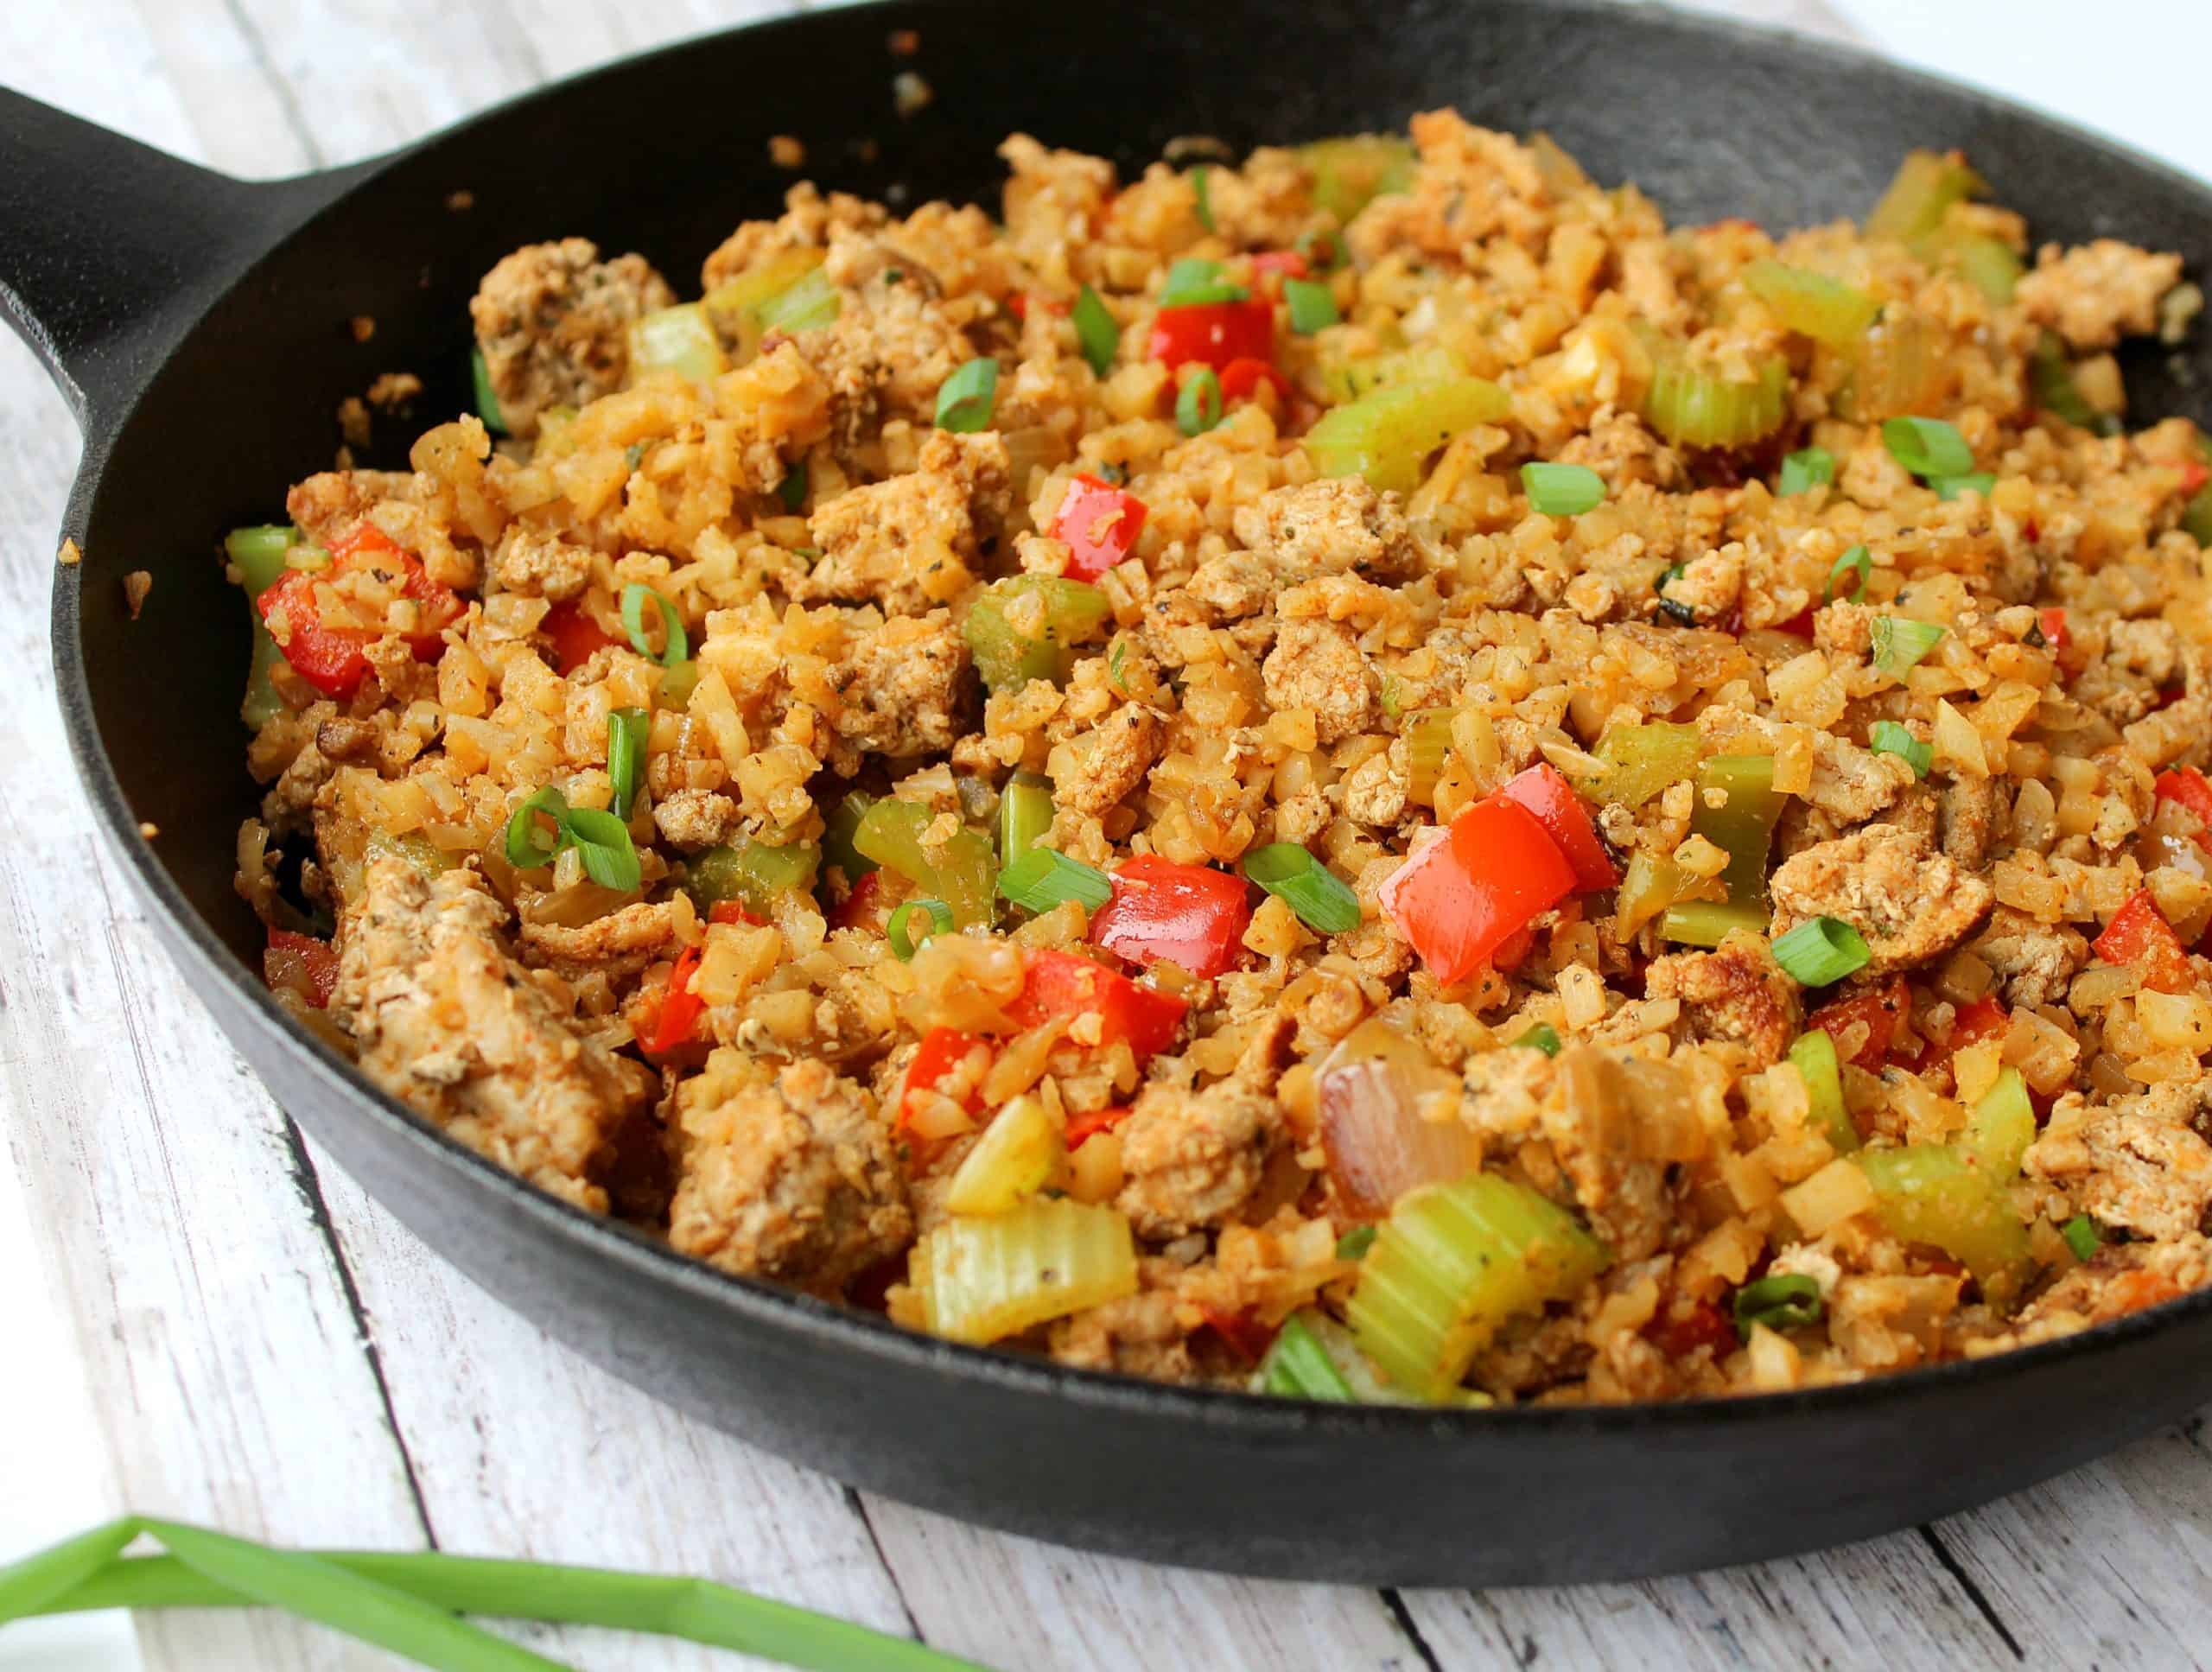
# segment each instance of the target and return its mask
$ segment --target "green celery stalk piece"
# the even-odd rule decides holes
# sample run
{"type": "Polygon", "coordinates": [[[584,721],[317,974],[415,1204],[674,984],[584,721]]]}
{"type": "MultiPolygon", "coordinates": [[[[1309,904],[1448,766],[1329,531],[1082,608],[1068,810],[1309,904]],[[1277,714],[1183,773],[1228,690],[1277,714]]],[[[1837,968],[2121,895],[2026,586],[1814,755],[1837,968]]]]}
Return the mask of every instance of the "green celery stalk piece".
{"type": "Polygon", "coordinates": [[[2016,1292],[2028,1258],[2027,1230],[1998,1180],[1947,1145],[1915,1145],[1900,1148],[1860,1150],[1857,1159],[1872,1189],[1884,1225],[1899,1239],[1931,1243],[1968,1267],[1994,1305],[2005,1305],[2016,1292]]]}
{"type": "Polygon", "coordinates": [[[1654,798],[1673,784],[1693,776],[1702,745],[1697,728],[1694,725],[1649,721],[1630,727],[1615,727],[1602,737],[1594,754],[1607,766],[1606,774],[1594,788],[1598,799],[1636,809],[1654,798]]]}
{"type": "Polygon", "coordinates": [[[1697,773],[1698,798],[1693,813],[1692,830],[1729,854],[1730,864],[1722,875],[1732,903],[1758,907],[1763,925],[1768,902],[1766,862],[1773,830],[1787,800],[1773,790],[1774,763],[1770,756],[1716,756],[1703,762],[1697,773]],[[1707,791],[1718,790],[1727,798],[1719,808],[1707,805],[1707,791]]]}
{"type": "Polygon", "coordinates": [[[2002,1070],[1995,1084],[1977,1102],[1957,1142],[1961,1157],[1983,1170],[1994,1182],[2008,1185],[2018,1178],[2023,1156],[2035,1140],[2037,1127],[2034,1109],[2019,1069],[2008,1066],[2002,1070]]]}
{"type": "Polygon", "coordinates": [[[1806,1085],[1813,1122],[1823,1129],[1839,1154],[1859,1149],[1860,1139],[1845,1103],[1840,1082],[1840,1065],[1831,1036],[1823,1029],[1817,1029],[1800,1036],[1790,1046],[1787,1056],[1806,1085]]]}
{"type": "Polygon", "coordinates": [[[997,867],[991,841],[972,830],[958,830],[936,854],[924,844],[921,835],[937,817],[931,810],[916,803],[886,798],[869,807],[855,830],[852,842],[859,853],[912,881],[922,894],[944,900],[953,912],[957,925],[964,928],[988,923],[994,916],[997,867]]]}
{"type": "Polygon", "coordinates": [[[1699,900],[1669,906],[1661,917],[1661,935],[1667,941],[1709,948],[1719,946],[1729,933],[1741,929],[1763,935],[1770,922],[1767,907],[1748,902],[1719,902],[1699,900]]]}
{"type": "Polygon", "coordinates": [[[1500,386],[1484,378],[1461,378],[1395,383],[1330,410],[1307,433],[1303,442],[1318,472],[1326,477],[1361,474],[1377,489],[1409,493],[1420,484],[1426,459],[1456,436],[1481,424],[1497,423],[1511,410],[1511,399],[1500,386]]]}
{"type": "Polygon", "coordinates": [[[683,888],[703,911],[722,901],[735,900],[757,915],[770,916],[778,900],[787,893],[810,888],[819,867],[820,853],[808,842],[779,846],[747,839],[734,844],[722,844],[709,849],[690,862],[683,888]]]}

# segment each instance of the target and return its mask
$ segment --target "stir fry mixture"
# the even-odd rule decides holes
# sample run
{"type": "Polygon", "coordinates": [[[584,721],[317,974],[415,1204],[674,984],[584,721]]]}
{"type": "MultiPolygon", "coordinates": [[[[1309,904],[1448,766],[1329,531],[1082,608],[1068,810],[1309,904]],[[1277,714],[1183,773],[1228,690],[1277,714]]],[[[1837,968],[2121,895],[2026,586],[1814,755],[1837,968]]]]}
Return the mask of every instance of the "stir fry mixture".
{"type": "Polygon", "coordinates": [[[2120,339],[2179,336],[2201,301],[2177,258],[2110,241],[2037,250],[1961,156],[1913,153],[1866,219],[1782,234],[1739,219],[1673,232],[1633,186],[1601,187],[1545,137],[1522,143],[1438,111],[1395,137],[1169,159],[1124,184],[1108,162],[1012,137],[1001,215],[934,202],[908,215],[804,186],[714,251],[690,302],[645,258],[567,238],[502,259],[472,302],[480,410],[423,434],[405,470],[340,469],[291,489],[288,525],[238,531],[226,556],[255,612],[249,761],[268,793],[239,838],[238,886],[267,922],[270,985],[423,1117],[562,1199],[652,1229],[684,1253],[947,1337],[1144,1376],[1326,1399],[1474,1402],[1658,1400],[1829,1383],[2055,1338],[2212,1281],[2212,965],[2196,950],[2212,922],[2212,621],[2204,579],[2212,493],[2191,423],[2124,423],[2120,339]]]}

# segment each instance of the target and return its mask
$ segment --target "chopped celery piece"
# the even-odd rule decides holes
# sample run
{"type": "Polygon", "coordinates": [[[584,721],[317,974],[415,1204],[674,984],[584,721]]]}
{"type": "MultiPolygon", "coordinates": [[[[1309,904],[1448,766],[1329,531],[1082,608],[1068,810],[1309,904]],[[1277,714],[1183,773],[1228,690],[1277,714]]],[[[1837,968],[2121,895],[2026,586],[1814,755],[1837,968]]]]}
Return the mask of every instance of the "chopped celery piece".
{"type": "Polygon", "coordinates": [[[1135,1293],[1138,1281],[1136,1251],[1128,1220],[1115,1210],[1068,1200],[1033,1198],[1007,1212],[984,1217],[957,1216],[945,1220],[918,1242],[909,1255],[909,1281],[921,1303],[925,1326],[931,1334],[982,1345],[1023,1332],[1036,1325],[1135,1293]]]}
{"type": "Polygon", "coordinates": [[[704,382],[718,375],[726,368],[721,346],[702,303],[690,303],[659,309],[639,317],[628,327],[627,340],[631,379],[662,372],[674,372],[694,382],[704,382]]]}
{"type": "Polygon", "coordinates": [[[1817,1029],[1800,1036],[1790,1046],[1787,1056],[1800,1075],[1808,1093],[1812,1122],[1827,1135],[1839,1154],[1858,1149],[1861,1140],[1848,1114],[1842,1094],[1839,1059],[1832,1039],[1825,1029],[1817,1029]]]}
{"type": "Polygon", "coordinates": [[[1989,234],[1947,229],[1928,236],[1916,249],[1924,260],[1955,272],[1980,291],[1993,305],[2002,307],[2012,302],[2016,285],[2025,271],[2021,257],[2001,239],[1989,234]]]}
{"type": "Polygon", "coordinates": [[[1692,881],[1671,860],[1640,849],[1632,854],[1616,899],[1617,930],[1622,939],[1633,935],[1648,922],[1671,908],[1692,881]]]}
{"type": "Polygon", "coordinates": [[[1027,1095],[1016,1097],[998,1112],[955,1171],[944,1198],[944,1209],[954,1214],[991,1215],[1008,1211],[1052,1183],[1065,1164],[1065,1150],[1061,1129],[1039,1100],[1027,1095]]]}
{"type": "Polygon", "coordinates": [[[1961,1155],[1999,1185],[2008,1185],[2018,1177],[2022,1158],[2035,1140],[2037,1130],[2035,1113],[2022,1075],[2018,1068],[2008,1066],[2002,1069],[1996,1083],[1976,1103],[1957,1142],[1961,1155]]]}
{"type": "Polygon", "coordinates": [[[1400,732],[1405,741],[1410,798],[1421,804],[1433,806],[1435,791],[1452,748],[1452,727],[1459,711],[1458,708],[1422,709],[1404,718],[1400,732]]]}
{"type": "Polygon", "coordinates": [[[389,859],[404,859],[425,876],[435,876],[454,868],[456,859],[419,834],[396,836],[385,831],[372,828],[364,841],[364,862],[389,859]]]}
{"type": "Polygon", "coordinates": [[[1863,291],[1821,274],[1770,259],[1752,263],[1743,273],[1745,286],[1769,307],[1785,327],[1834,347],[1848,347],[1859,340],[1882,309],[1878,300],[1863,291]]]}
{"type": "Polygon", "coordinates": [[[1439,344],[1324,362],[1324,385],[1332,402],[1350,402],[1378,390],[1410,383],[1435,383],[1466,377],[1466,365],[1458,354],[1439,344]]]}
{"type": "Polygon", "coordinates": [[[1414,151],[1408,141],[1395,136],[1364,134],[1319,140],[1298,148],[1296,153],[1313,175],[1312,198],[1315,206],[1335,216],[1340,224],[1350,220],[1376,196],[1407,191],[1413,181],[1414,151]]]}
{"type": "Polygon", "coordinates": [[[1653,379],[1644,404],[1643,415],[1653,429],[1671,444],[1717,448],[1740,448],[1779,429],[1787,414],[1789,382],[1788,363],[1778,356],[1764,362],[1750,379],[1732,378],[1717,368],[1694,364],[1685,353],[1670,346],[1655,351],[1653,379]]]}
{"type": "Polygon", "coordinates": [[[1052,828],[1055,816],[1052,784],[1048,777],[1027,771],[1015,772],[1000,798],[1000,863],[1004,868],[1030,851],[1052,828]]]}
{"type": "Polygon", "coordinates": [[[852,791],[825,817],[825,831],[821,842],[823,861],[842,870],[849,887],[857,882],[861,877],[877,868],[876,861],[861,854],[853,845],[854,837],[865,815],[878,798],[861,791],[852,791]]]}
{"type": "Polygon", "coordinates": [[[779,294],[760,305],[755,312],[764,327],[793,334],[829,325],[839,317],[842,299],[822,270],[817,267],[779,294]]]}
{"type": "Polygon", "coordinates": [[[1940,407],[1952,382],[1951,347],[1944,327],[1925,315],[1907,308],[1893,307],[1870,329],[1854,354],[1851,377],[1839,397],[1844,415],[1863,423],[1940,407]]]}
{"type": "Polygon", "coordinates": [[[1788,798],[1773,789],[1774,763],[1770,757],[1740,755],[1712,757],[1700,765],[1691,830],[1713,842],[1730,856],[1730,863],[1722,874],[1731,905],[1756,908],[1757,927],[1764,928],[1767,913],[1767,860],[1772,833],[1788,798]],[[1719,791],[1726,798],[1718,808],[1708,804],[1713,791],[1719,791]]]}
{"type": "Polygon", "coordinates": [[[700,677],[696,660],[688,658],[668,665],[661,674],[657,689],[657,697],[660,706],[677,711],[685,710],[700,677]]]}
{"type": "Polygon", "coordinates": [[[2094,1257],[2101,1245],[2101,1237],[2094,1222],[2086,1214],[2077,1214],[2061,1227],[2062,1234],[2069,1249],[2079,1261],[2086,1262],[2094,1257]]]}
{"type": "Polygon", "coordinates": [[[257,731],[286,707],[273,682],[273,668],[283,658],[272,636],[257,614],[251,621],[252,647],[248,682],[241,702],[240,717],[248,728],[257,731]]]}
{"type": "Polygon", "coordinates": [[[996,867],[990,841],[973,830],[957,829],[939,847],[925,844],[924,835],[939,817],[921,804],[886,798],[868,808],[851,838],[855,850],[912,882],[923,893],[944,901],[963,929],[988,923],[993,916],[996,867]]]}
{"type": "Polygon", "coordinates": [[[1363,1261],[1346,1315],[1357,1345],[1400,1390],[1437,1402],[1450,1397],[1476,1354],[1506,1319],[1571,1295],[1605,1268],[1607,1250],[1566,1211],[1531,1189],[1494,1175],[1478,1174],[1458,1181],[1415,1190],[1400,1200],[1363,1261]]]}
{"type": "Polygon", "coordinates": [[[1865,220],[1865,234],[1870,238],[1892,238],[1910,245],[1941,229],[1952,206],[1986,188],[1981,178],[1957,156],[1916,149],[1907,153],[1883,196],[1865,220]]]}
{"type": "Polygon", "coordinates": [[[1661,938],[1670,942],[1709,948],[1719,947],[1730,933],[1741,929],[1764,934],[1770,917],[1767,907],[1748,902],[1720,902],[1697,900],[1669,906],[1661,917],[1661,938]]]}
{"type": "Polygon", "coordinates": [[[1262,1390],[1279,1396],[1344,1402],[1354,1402],[1356,1396],[1341,1368],[1301,1313],[1294,1313],[1286,1319],[1262,1367],[1260,1377],[1262,1390]]]}
{"type": "Polygon", "coordinates": [[[1916,1145],[1859,1151],[1858,1163],[1872,1187],[1884,1226],[1903,1241],[1929,1243],[1967,1266],[1993,1304],[2004,1305],[2015,1292],[2028,1256],[2028,1233],[2003,1189],[1986,1170],[1972,1165],[1948,1145],[1916,1145]]]}
{"type": "Polygon", "coordinates": [[[1631,727],[1617,727],[1605,733],[1594,753],[1608,767],[1605,774],[1594,788],[1597,800],[1637,809],[1675,783],[1692,777],[1702,747],[1698,728],[1693,724],[1648,721],[1631,727]]]}
{"type": "Polygon", "coordinates": [[[992,691],[1017,688],[1033,679],[1065,680],[1071,660],[1071,646],[1094,633],[1108,619],[1111,610],[1104,594],[1090,583],[1054,576],[1023,575],[992,582],[971,606],[963,628],[980,677],[992,691]]]}
{"type": "Polygon", "coordinates": [[[837,316],[837,298],[818,275],[824,251],[804,248],[781,251],[707,294],[700,304],[721,336],[734,344],[730,363],[741,366],[754,358],[769,328],[780,328],[788,332],[807,327],[792,321],[815,312],[827,315],[811,323],[828,323],[837,316]],[[826,291],[829,298],[826,309],[821,299],[826,291]]]}
{"type": "Polygon", "coordinates": [[[2180,522],[2181,528],[2196,540],[2201,547],[2212,547],[2212,483],[2209,483],[2194,495],[2186,506],[2180,522]]]}
{"type": "Polygon", "coordinates": [[[250,600],[256,600],[266,588],[282,579],[287,571],[287,554],[299,541],[298,531],[289,524],[242,527],[226,534],[224,544],[226,556],[239,570],[242,586],[250,600]]]}
{"type": "Polygon", "coordinates": [[[1469,377],[1394,384],[1329,410],[1306,435],[1305,446],[1319,474],[1330,477],[1360,474],[1376,488],[1409,493],[1419,485],[1427,457],[1460,434],[1480,424],[1497,422],[1510,411],[1510,398],[1501,387],[1484,379],[1469,377]]]}
{"type": "Polygon", "coordinates": [[[683,887],[701,911],[710,911],[714,905],[733,900],[758,917],[770,917],[779,897],[811,888],[821,859],[814,844],[801,842],[779,847],[748,838],[736,843],[715,846],[690,861],[683,887]]]}
{"type": "Polygon", "coordinates": [[[2031,388],[2037,406],[2069,423],[2104,435],[2118,429],[2117,420],[2092,408],[2077,386],[2063,341],[2055,332],[2045,330],[2040,336],[2030,362],[2031,388]]]}

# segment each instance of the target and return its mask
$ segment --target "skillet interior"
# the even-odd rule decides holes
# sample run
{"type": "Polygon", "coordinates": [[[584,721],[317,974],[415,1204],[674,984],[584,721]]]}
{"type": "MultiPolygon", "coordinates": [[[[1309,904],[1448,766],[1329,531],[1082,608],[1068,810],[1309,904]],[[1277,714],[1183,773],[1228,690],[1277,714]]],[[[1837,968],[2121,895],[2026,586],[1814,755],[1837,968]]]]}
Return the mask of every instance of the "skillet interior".
{"type": "MultiPolygon", "coordinates": [[[[209,555],[223,528],[271,518],[284,484],[328,463],[337,400],[395,366],[423,375],[429,416],[465,404],[464,307],[480,274],[516,244],[572,232],[647,255],[680,282],[739,219],[773,214],[790,178],[766,163],[766,135],[799,135],[818,181],[865,194],[992,200],[1001,175],[992,149],[1010,129],[1140,165],[1176,134],[1214,134],[1234,146],[1400,124],[1408,111],[1449,101],[1493,127],[1549,130],[1601,180],[1635,179],[1679,222],[1744,213],[1778,228],[1863,211],[1907,144],[1961,145],[2043,238],[2118,232],[2151,246],[2190,249],[2212,197],[2182,178],[1973,94],[1809,45],[1664,14],[1503,0],[1412,0],[1290,23],[1262,0],[1190,9],[1159,0],[1099,19],[1012,2],[821,13],[671,49],[502,107],[384,165],[259,263],[186,337],[103,448],[94,434],[71,520],[87,561],[56,588],[62,696],[94,792],[215,1014],[296,1116],[389,1206],[479,1281],[617,1372],[746,1437],[893,1495],[1058,1540],[1249,1572],[1401,1582],[1560,1582],[1749,1560],[1886,1529],[2023,1485],[2171,1419],[2211,1392],[2212,1300],[2200,1296],[2061,1347],[1847,1389],[1718,1405],[1444,1416],[1395,1410],[1315,1411],[1084,1376],[930,1342],[697,1267],[550,1202],[419,1127],[283,1025],[245,964],[257,926],[229,888],[231,836],[250,798],[233,714],[247,646],[243,613],[209,555]],[[892,113],[891,76],[908,67],[927,77],[935,100],[911,121],[892,113]],[[136,624],[120,608],[120,574],[143,566],[156,575],[153,601],[136,624]],[[897,26],[921,31],[918,58],[893,58],[884,39],[897,26]],[[373,344],[355,344],[346,321],[362,313],[378,321],[373,344]],[[130,835],[143,818],[162,831],[151,849],[130,835]]],[[[2202,413],[2193,363],[2131,367],[2138,410],[2202,413]]],[[[418,425],[388,423],[385,463],[418,425]]]]}

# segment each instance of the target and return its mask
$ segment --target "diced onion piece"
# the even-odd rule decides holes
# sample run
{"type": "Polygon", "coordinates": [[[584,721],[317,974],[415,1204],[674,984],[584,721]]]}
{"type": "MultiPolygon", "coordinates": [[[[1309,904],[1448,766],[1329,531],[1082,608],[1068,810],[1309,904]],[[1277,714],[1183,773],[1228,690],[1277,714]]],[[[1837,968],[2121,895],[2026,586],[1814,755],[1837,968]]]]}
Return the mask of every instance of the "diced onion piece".
{"type": "Polygon", "coordinates": [[[628,327],[629,373],[632,380],[657,372],[674,372],[694,382],[703,382],[721,374],[726,366],[721,346],[702,303],[689,303],[657,310],[634,320],[628,327]]]}
{"type": "Polygon", "coordinates": [[[1005,1213],[1051,1183],[1064,1168],[1066,1157],[1061,1130],[1038,1098],[1022,1095],[1007,1104],[996,1116],[956,1169],[944,1201],[946,1210],[954,1214],[989,1215],[1005,1213]]]}
{"type": "Polygon", "coordinates": [[[1881,302],[1866,292],[1821,274],[1770,259],[1754,263],[1743,272],[1745,286],[1767,305],[1785,327],[1835,347],[1848,347],[1858,342],[1881,311],[1881,302]]]}
{"type": "Polygon", "coordinates": [[[1456,1090],[1456,1084],[1421,1045],[1381,1019],[1371,1019],[1355,1028],[1329,1055],[1318,1078],[1321,1139],[1332,1180],[1350,1212],[1380,1217],[1412,1188],[1461,1179],[1480,1164],[1480,1144],[1459,1120],[1433,1121],[1423,1118],[1419,1104],[1424,1093],[1456,1090]]]}
{"type": "Polygon", "coordinates": [[[1363,1260],[1346,1316],[1357,1345],[1399,1389],[1433,1402],[1450,1397],[1478,1351],[1510,1316],[1532,1313],[1580,1289],[1608,1263],[1608,1251],[1562,1209],[1532,1190],[1494,1175],[1482,1174],[1415,1192],[1399,1204],[1363,1260]]]}
{"type": "Polygon", "coordinates": [[[909,1255],[909,1280],[919,1300],[924,1328],[942,1338],[982,1345],[1045,1322],[1135,1293],[1138,1284],[1136,1250],[1128,1220],[1114,1209],[1037,1197],[997,1216],[951,1217],[922,1237],[909,1255]]]}
{"type": "Polygon", "coordinates": [[[1857,1214],[1873,1211],[1878,1204],[1866,1174],[1853,1161],[1840,1157],[1781,1195],[1781,1205],[1795,1225],[1808,1237],[1819,1237],[1835,1224],[1857,1214]]]}

